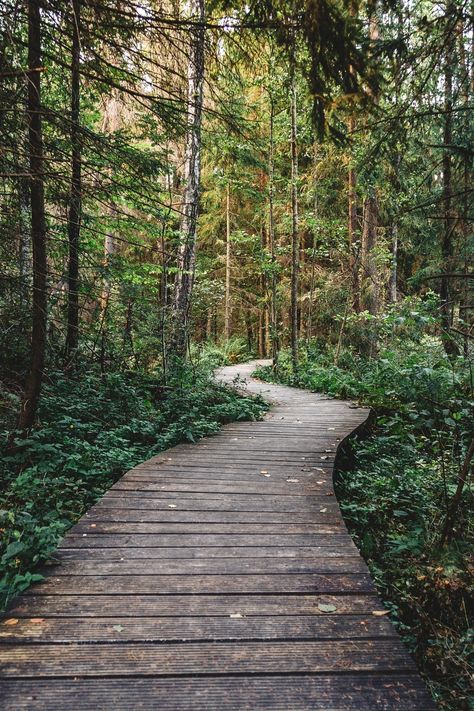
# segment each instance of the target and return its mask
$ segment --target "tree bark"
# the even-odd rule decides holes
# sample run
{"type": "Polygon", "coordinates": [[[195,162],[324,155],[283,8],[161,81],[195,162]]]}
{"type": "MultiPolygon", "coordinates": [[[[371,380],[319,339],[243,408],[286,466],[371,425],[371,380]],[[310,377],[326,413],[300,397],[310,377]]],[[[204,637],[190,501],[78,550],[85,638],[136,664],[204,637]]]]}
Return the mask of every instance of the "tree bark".
{"type": "Polygon", "coordinates": [[[297,102],[294,64],[291,68],[291,194],[292,216],[292,232],[291,239],[292,249],[291,272],[291,311],[290,315],[291,331],[291,352],[293,371],[296,372],[298,368],[298,297],[299,275],[299,256],[300,244],[299,240],[298,199],[298,163],[297,140],[297,102]]]}
{"type": "Polygon", "coordinates": [[[230,281],[231,273],[231,233],[230,210],[230,185],[228,181],[226,188],[226,256],[225,279],[225,306],[224,329],[224,334],[225,340],[228,340],[230,336],[230,316],[231,312],[230,291],[231,285],[230,281]]]}
{"type": "Polygon", "coordinates": [[[275,108],[273,96],[270,95],[269,149],[268,162],[268,236],[271,266],[271,311],[270,316],[271,326],[270,330],[271,334],[272,360],[274,370],[278,367],[279,344],[278,321],[277,288],[277,272],[276,274],[277,262],[276,257],[274,207],[274,128],[275,108]]]}
{"type": "Polygon", "coordinates": [[[377,243],[378,217],[379,212],[378,207],[378,201],[376,190],[372,189],[369,195],[365,198],[364,203],[362,243],[362,304],[363,308],[373,315],[377,315],[379,308],[379,285],[377,264],[375,254],[377,243]]]}
{"type": "Polygon", "coordinates": [[[80,22],[81,0],[72,0],[72,41],[71,86],[70,134],[71,144],[71,188],[67,229],[68,229],[69,260],[68,267],[68,301],[66,347],[66,357],[71,358],[77,350],[79,335],[79,246],[82,203],[81,171],[82,167],[80,117],[80,35],[81,29],[80,22]]]}
{"type": "Polygon", "coordinates": [[[47,273],[46,228],[44,192],[43,145],[42,129],[41,80],[42,53],[41,48],[41,23],[40,6],[38,0],[28,0],[28,67],[29,73],[27,110],[29,126],[30,199],[31,217],[31,235],[33,259],[32,333],[31,338],[31,363],[17,428],[22,431],[28,431],[34,423],[40,396],[45,358],[47,319],[47,273]]]}
{"type": "Polygon", "coordinates": [[[170,349],[181,359],[186,355],[188,332],[188,322],[194,278],[196,251],[197,223],[199,208],[200,177],[201,167],[201,126],[203,105],[205,22],[205,0],[190,0],[190,15],[194,23],[191,31],[191,43],[188,70],[188,109],[184,180],[184,190],[182,206],[182,219],[180,228],[181,242],[179,247],[173,309],[173,330],[170,349]]]}
{"type": "MultiPolygon", "coordinates": [[[[359,259],[356,250],[356,246],[358,234],[357,215],[357,174],[351,158],[348,174],[348,235],[349,257],[349,265],[351,278],[352,306],[355,312],[360,311],[359,259]]],[[[351,116],[348,123],[349,133],[351,137],[355,130],[355,118],[351,116]]]]}
{"type": "MultiPolygon", "coordinates": [[[[447,9],[447,30],[449,35],[446,39],[444,66],[444,133],[443,137],[444,147],[442,167],[443,167],[443,192],[444,226],[441,244],[441,253],[444,271],[449,272],[452,265],[453,249],[453,236],[456,222],[453,209],[452,160],[450,150],[453,140],[453,57],[454,43],[451,35],[450,20],[453,5],[449,3],[447,9]]],[[[449,278],[442,276],[440,286],[442,340],[447,355],[457,354],[458,350],[450,332],[452,324],[452,308],[449,278]]]]}

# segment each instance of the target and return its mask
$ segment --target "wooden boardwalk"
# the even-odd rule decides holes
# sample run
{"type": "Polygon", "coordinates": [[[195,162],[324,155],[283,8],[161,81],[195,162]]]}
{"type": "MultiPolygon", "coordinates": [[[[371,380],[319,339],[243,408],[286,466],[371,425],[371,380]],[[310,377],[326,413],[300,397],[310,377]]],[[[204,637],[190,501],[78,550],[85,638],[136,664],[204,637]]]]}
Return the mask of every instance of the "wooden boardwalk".
{"type": "MultiPolygon", "coordinates": [[[[334,494],[331,472],[338,442],[365,421],[368,411],[303,391],[249,380],[247,388],[275,402],[264,422],[229,424],[217,435],[193,445],[180,445],[130,470],[67,534],[58,550],[60,564],[48,570],[47,577],[15,601],[7,616],[13,623],[1,623],[0,707],[5,711],[21,710],[212,711],[430,711],[434,708],[411,659],[387,618],[373,614],[382,610],[367,569],[344,526],[334,494]]],[[[251,364],[221,370],[222,379],[251,375],[251,364]]]]}

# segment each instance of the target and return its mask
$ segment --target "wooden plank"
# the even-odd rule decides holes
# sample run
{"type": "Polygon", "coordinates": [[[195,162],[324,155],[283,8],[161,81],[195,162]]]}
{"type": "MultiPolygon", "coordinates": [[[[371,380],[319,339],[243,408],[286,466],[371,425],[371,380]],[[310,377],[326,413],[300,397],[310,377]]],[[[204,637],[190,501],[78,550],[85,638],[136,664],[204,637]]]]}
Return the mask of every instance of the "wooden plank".
{"type": "Polygon", "coordinates": [[[342,527],[338,528],[327,526],[328,533],[282,535],[274,534],[256,536],[241,534],[144,534],[70,534],[63,541],[61,548],[66,540],[68,548],[88,548],[98,545],[102,547],[121,547],[126,546],[131,548],[164,547],[221,547],[225,546],[244,547],[251,546],[266,547],[299,546],[316,546],[342,544],[351,542],[351,538],[342,527]]]}
{"type": "Polygon", "coordinates": [[[59,643],[88,642],[125,642],[132,641],[163,642],[269,640],[315,640],[391,638],[397,636],[394,628],[386,618],[378,618],[371,615],[357,616],[350,615],[302,616],[283,616],[277,617],[264,616],[244,617],[189,617],[185,618],[165,617],[100,617],[90,618],[82,617],[31,619],[26,617],[13,626],[0,624],[0,639],[3,643],[22,644],[29,642],[59,643]]]}
{"type": "Polygon", "coordinates": [[[57,576],[74,575],[143,575],[145,571],[147,575],[190,575],[197,574],[208,575],[249,574],[254,575],[283,573],[287,574],[350,573],[366,573],[365,562],[358,555],[351,557],[287,558],[216,558],[182,559],[135,560],[131,557],[127,560],[116,560],[112,562],[105,562],[94,560],[80,560],[64,561],[50,569],[51,575],[57,576]]]}
{"type": "Polygon", "coordinates": [[[319,673],[341,673],[349,669],[353,672],[414,672],[414,665],[398,639],[365,640],[336,640],[317,642],[297,640],[278,642],[268,640],[264,642],[206,643],[153,645],[140,643],[96,645],[93,650],[86,644],[42,645],[33,642],[27,645],[5,646],[0,650],[0,667],[2,676],[14,676],[18,678],[97,676],[117,677],[124,676],[176,676],[205,674],[222,675],[228,674],[319,673]]]}
{"type": "Polygon", "coordinates": [[[311,512],[223,512],[217,511],[205,512],[187,511],[170,509],[164,510],[142,509],[132,509],[114,508],[110,506],[105,507],[99,504],[93,507],[82,519],[83,524],[98,522],[119,522],[188,523],[223,523],[227,524],[238,523],[300,524],[314,522],[315,513],[311,512]]]}
{"type": "MultiPolygon", "coordinates": [[[[54,554],[54,560],[103,560],[108,561],[126,559],[145,560],[193,558],[198,559],[203,558],[216,560],[220,558],[233,558],[245,560],[247,558],[295,558],[302,560],[315,557],[345,557],[357,554],[357,550],[353,543],[351,546],[345,545],[332,546],[294,547],[288,546],[267,548],[269,547],[205,547],[189,548],[165,547],[130,548],[124,547],[111,548],[94,546],[93,548],[69,548],[63,547],[54,554]]],[[[64,539],[64,545],[68,544],[68,539],[64,539]]]]}
{"type": "Polygon", "coordinates": [[[60,711],[64,709],[78,711],[130,711],[136,709],[159,711],[183,711],[191,708],[195,711],[304,711],[434,711],[434,707],[417,675],[353,675],[294,676],[255,676],[244,678],[187,678],[107,679],[41,680],[0,682],[4,711],[60,711]]]}
{"type": "Polygon", "coordinates": [[[309,512],[315,512],[324,507],[330,497],[318,500],[307,497],[296,502],[287,497],[280,503],[269,497],[248,497],[243,501],[223,496],[213,498],[202,495],[179,496],[173,495],[158,495],[154,492],[128,493],[122,497],[117,491],[113,496],[111,492],[102,499],[100,505],[124,508],[147,508],[155,510],[169,510],[172,504],[181,510],[191,511],[272,512],[276,513],[309,512]]]}
{"type": "Polygon", "coordinates": [[[361,595],[356,594],[346,595],[311,594],[285,595],[272,594],[232,595],[222,593],[210,595],[197,594],[193,595],[169,595],[153,593],[146,595],[139,591],[128,594],[116,594],[94,595],[90,593],[81,595],[65,594],[51,596],[38,595],[36,585],[28,596],[24,595],[13,602],[8,613],[12,618],[29,617],[53,617],[76,616],[92,618],[106,615],[111,617],[122,616],[133,618],[156,616],[166,616],[182,618],[188,616],[229,616],[233,614],[241,614],[245,616],[263,616],[300,615],[321,616],[326,619],[335,615],[361,615],[383,610],[381,603],[374,593],[361,595]],[[319,609],[320,604],[333,606],[337,609],[331,614],[319,609]]]}
{"type": "MultiPolygon", "coordinates": [[[[316,592],[329,594],[346,593],[362,593],[373,592],[373,584],[368,574],[309,574],[211,575],[199,575],[195,573],[189,576],[171,575],[106,575],[49,577],[35,586],[34,594],[79,594],[131,594],[135,592],[169,594],[215,594],[225,590],[228,594],[245,593],[312,593],[316,592]]],[[[32,594],[31,587],[25,594],[32,594]]]]}
{"type": "Polygon", "coordinates": [[[145,534],[232,534],[257,536],[271,534],[289,535],[298,534],[310,534],[327,533],[336,530],[340,530],[340,523],[335,514],[329,511],[317,514],[317,522],[309,524],[301,524],[241,523],[191,523],[169,522],[165,523],[145,522],[95,522],[85,521],[78,524],[71,529],[71,534],[93,533],[98,534],[130,533],[145,534]]]}

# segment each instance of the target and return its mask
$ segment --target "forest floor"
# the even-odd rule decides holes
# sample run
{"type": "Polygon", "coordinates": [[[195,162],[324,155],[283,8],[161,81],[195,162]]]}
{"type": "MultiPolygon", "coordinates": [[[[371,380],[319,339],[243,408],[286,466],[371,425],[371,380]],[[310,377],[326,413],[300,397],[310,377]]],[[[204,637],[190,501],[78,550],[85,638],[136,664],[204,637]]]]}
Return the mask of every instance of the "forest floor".
{"type": "Polygon", "coordinates": [[[338,478],[336,490],[344,517],[358,547],[367,562],[376,586],[427,682],[441,710],[472,711],[474,704],[472,691],[474,655],[474,521],[472,488],[466,487],[450,544],[442,546],[440,540],[449,501],[455,490],[463,455],[473,433],[472,413],[474,409],[470,364],[461,358],[455,363],[447,359],[438,340],[429,337],[417,345],[406,339],[381,350],[376,358],[367,358],[350,351],[341,352],[337,366],[334,351],[327,346],[302,352],[299,373],[292,373],[290,354],[282,353],[277,375],[269,368],[261,368],[256,372],[262,379],[290,384],[342,398],[353,398],[373,408],[375,416],[371,435],[361,440],[352,440],[349,466],[338,478]]]}

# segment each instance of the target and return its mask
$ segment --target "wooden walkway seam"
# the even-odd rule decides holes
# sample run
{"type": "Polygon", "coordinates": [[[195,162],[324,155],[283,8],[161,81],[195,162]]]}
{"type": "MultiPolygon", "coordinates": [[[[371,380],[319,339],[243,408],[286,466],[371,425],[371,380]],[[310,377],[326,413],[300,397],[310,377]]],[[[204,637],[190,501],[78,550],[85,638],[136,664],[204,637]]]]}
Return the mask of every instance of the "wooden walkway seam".
{"type": "Polygon", "coordinates": [[[45,578],[13,602],[6,617],[18,620],[15,625],[0,623],[0,707],[5,711],[109,711],[191,711],[433,711],[435,707],[411,658],[384,612],[367,568],[346,529],[333,491],[333,467],[338,444],[366,421],[368,410],[301,390],[260,382],[250,377],[256,363],[222,368],[217,377],[231,385],[237,377],[246,379],[245,388],[270,400],[273,407],[262,422],[232,422],[218,433],[195,444],[181,444],[128,471],[68,533],[59,546],[56,565],[47,568],[45,578]]]}

